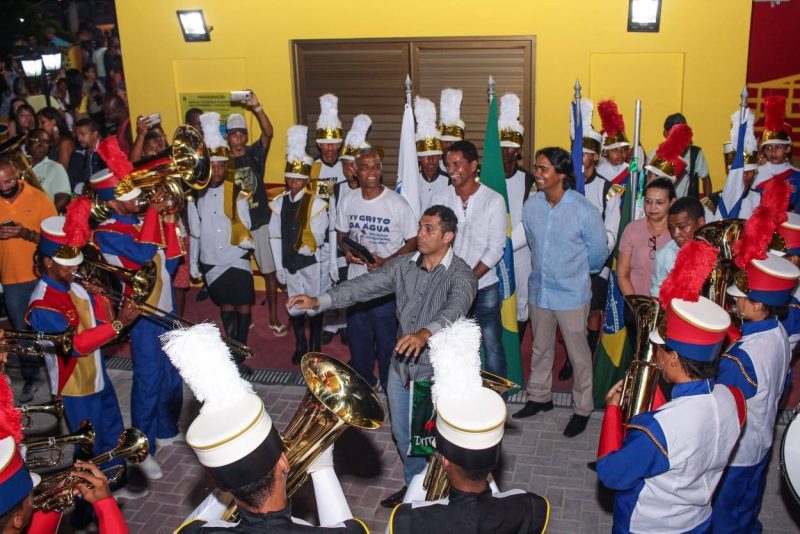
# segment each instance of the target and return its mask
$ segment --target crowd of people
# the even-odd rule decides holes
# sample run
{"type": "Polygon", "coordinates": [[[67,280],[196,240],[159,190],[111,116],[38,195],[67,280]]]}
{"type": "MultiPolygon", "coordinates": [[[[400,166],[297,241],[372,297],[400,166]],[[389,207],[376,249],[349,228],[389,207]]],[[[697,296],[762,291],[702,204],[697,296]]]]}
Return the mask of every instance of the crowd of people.
{"type": "MultiPolygon", "coordinates": [[[[183,117],[209,148],[208,187],[177,199],[162,191],[146,191],[130,178],[136,164],[163,153],[168,144],[157,114],[129,119],[116,38],[92,38],[99,53],[73,54],[82,61],[55,84],[49,105],[35,110],[25,99],[42,90],[8,64],[4,72],[10,136],[25,134],[22,152],[32,169],[0,154],[0,275],[7,313],[14,329],[72,334],[69,354],[49,353],[45,360],[50,393],[61,396],[70,431],[89,419],[97,432],[92,457],[113,447],[123,428],[115,391],[107,375],[101,347],[127,333],[133,355],[132,424],[147,436],[148,454],[140,465],[148,479],[162,478],[157,451],[181,439],[194,448],[220,489],[231,493],[240,510],[240,523],[214,526],[248,532],[267,526],[291,529],[285,480],[289,466],[261,400],[248,389],[247,341],[256,297],[253,264],[265,281],[270,329],[277,338],[288,333],[277,304],[279,286],[287,293],[288,320],[295,340],[293,354],[277,355],[298,365],[307,352],[321,352],[337,333],[350,349],[350,366],[376,392],[384,392],[406,485],[380,503],[391,508],[394,531],[544,531],[550,507],[544,498],[524,492],[493,495],[490,474],[497,464],[506,410],[502,397],[480,386],[479,368],[504,378],[507,374],[501,307],[508,278],[500,267],[504,256],[513,255],[519,337],[531,326],[533,345],[526,404],[511,416],[520,420],[551,409],[557,328],[569,358],[557,376],[572,381],[573,412],[562,433],[569,438],[582,434],[596,405],[595,390],[609,387],[597,471],[601,483],[618,491],[614,515],[615,531],[756,532],[776,413],[800,328],[787,306],[796,296],[800,250],[797,189],[800,173],[790,163],[791,140],[783,122],[784,100],[770,96],[763,139],[755,139],[752,112],[737,112],[724,190],[712,194],[707,161],[683,115],[675,113],[664,120],[664,141],[647,157],[627,139],[623,119],[612,100],[598,103],[602,129],[592,128],[592,102],[580,102],[583,130],[571,132],[583,155],[579,169],[569,150],[550,146],[534,152],[532,173],[520,166],[524,137],[517,95],[501,96],[498,123],[506,196],[481,181],[481,158],[460,117],[461,90],[442,90],[439,123],[433,101],[416,97],[417,187],[394,191],[384,184],[382,150],[367,142],[372,118],[359,114],[345,136],[335,95],[323,95],[314,132],[318,158],[307,155],[308,125],[288,128],[284,192],[268,196],[263,177],[275,131],[255,91],[228,117],[194,108],[183,117]],[[660,301],[666,325],[646,334],[655,347],[655,366],[671,386],[649,411],[629,417],[620,409],[621,384],[600,384],[595,378],[595,357],[612,298],[644,295],[660,301]],[[192,278],[218,308],[222,334],[190,341],[221,363],[215,369],[232,384],[217,401],[181,361],[195,329],[173,333],[166,312],[181,315],[192,278]],[[739,231],[731,258],[741,273],[726,287],[742,326],[733,328],[723,294],[707,294],[703,286],[725,251],[693,235],[705,223],[728,220],[739,231]],[[151,292],[139,298],[133,280],[123,281],[124,298],[117,299],[77,272],[92,250],[92,261],[153,274],[151,292]],[[440,459],[452,488],[448,505],[421,507],[401,503],[425,499],[420,483],[433,458],[440,459]],[[202,411],[186,433],[178,429],[184,379],[200,400],[223,411],[213,416],[202,411]],[[443,387],[459,353],[468,353],[474,373],[461,390],[443,387]],[[646,162],[638,191],[632,187],[631,158],[646,162]],[[232,445],[210,454],[209,443],[228,436],[232,445]],[[771,251],[773,231],[784,237],[782,250],[771,251]],[[246,114],[253,115],[259,131],[248,132],[246,114]],[[137,298],[158,311],[143,315],[137,298]]],[[[23,382],[16,401],[28,403],[43,380],[38,358],[19,355],[23,382]]],[[[0,525],[31,517],[24,498],[0,508],[0,525]]],[[[101,497],[79,499],[72,522],[85,527],[101,497]]],[[[364,527],[342,507],[331,521],[344,532],[359,532],[364,527]]],[[[619,309],[633,346],[639,346],[635,311],[619,309]]],[[[121,476],[107,488],[120,498],[141,498],[121,476]]],[[[20,433],[6,430],[13,460],[20,433]]],[[[311,473],[326,472],[332,461],[327,453],[311,473]]],[[[196,519],[212,520],[206,513],[219,502],[211,499],[196,519]]],[[[209,530],[200,520],[183,528],[209,530]]]]}

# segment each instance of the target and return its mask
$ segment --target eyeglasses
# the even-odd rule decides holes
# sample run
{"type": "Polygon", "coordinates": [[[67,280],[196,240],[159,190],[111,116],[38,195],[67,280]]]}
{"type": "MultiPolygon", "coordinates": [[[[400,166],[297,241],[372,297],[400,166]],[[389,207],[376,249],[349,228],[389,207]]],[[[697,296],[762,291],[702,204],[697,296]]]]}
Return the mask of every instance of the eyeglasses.
{"type": "Polygon", "coordinates": [[[656,256],[656,250],[657,238],[654,236],[650,236],[648,243],[650,248],[649,252],[649,256],[651,260],[655,260],[656,256]]]}

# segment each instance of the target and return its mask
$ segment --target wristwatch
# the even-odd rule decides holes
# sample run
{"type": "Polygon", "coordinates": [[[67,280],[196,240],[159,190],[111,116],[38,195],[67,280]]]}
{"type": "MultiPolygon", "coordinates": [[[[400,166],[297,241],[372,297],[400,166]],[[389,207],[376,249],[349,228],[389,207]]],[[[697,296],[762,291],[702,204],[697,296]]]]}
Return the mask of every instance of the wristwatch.
{"type": "Polygon", "coordinates": [[[115,320],[111,323],[112,329],[116,332],[114,333],[119,334],[120,332],[124,327],[124,326],[122,322],[118,320],[115,320]]]}

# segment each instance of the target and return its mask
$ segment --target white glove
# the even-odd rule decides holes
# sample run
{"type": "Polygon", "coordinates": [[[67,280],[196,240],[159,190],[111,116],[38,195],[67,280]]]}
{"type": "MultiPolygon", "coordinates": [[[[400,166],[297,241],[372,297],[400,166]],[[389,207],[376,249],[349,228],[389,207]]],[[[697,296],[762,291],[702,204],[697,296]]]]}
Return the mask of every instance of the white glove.
{"type": "Polygon", "coordinates": [[[277,280],[280,284],[285,285],[287,280],[286,279],[286,271],[282,269],[280,270],[276,270],[276,276],[277,280]]]}
{"type": "Polygon", "coordinates": [[[191,266],[190,269],[190,277],[194,279],[197,279],[202,277],[202,275],[198,267],[196,266],[191,266]]]}
{"type": "Polygon", "coordinates": [[[322,453],[317,458],[308,468],[308,473],[311,474],[322,470],[326,468],[331,467],[332,468],[334,464],[333,459],[333,444],[322,453]]]}

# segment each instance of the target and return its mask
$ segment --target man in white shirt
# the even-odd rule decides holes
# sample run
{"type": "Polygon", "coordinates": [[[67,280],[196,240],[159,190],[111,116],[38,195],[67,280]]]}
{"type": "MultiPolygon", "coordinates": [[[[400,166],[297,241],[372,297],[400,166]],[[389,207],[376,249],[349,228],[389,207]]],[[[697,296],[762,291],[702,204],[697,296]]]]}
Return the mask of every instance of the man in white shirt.
{"type": "Polygon", "coordinates": [[[51,136],[44,130],[38,128],[31,131],[26,139],[25,148],[31,159],[32,168],[38,179],[44,191],[54,202],[57,212],[62,213],[70,199],[70,184],[68,174],[61,164],[48,158],[47,154],[52,142],[51,136]]]}
{"type": "Polygon", "coordinates": [[[505,354],[502,342],[501,303],[498,279],[495,268],[504,255],[507,226],[505,203],[501,195],[478,182],[478,153],[474,144],[468,141],[458,141],[450,147],[446,156],[446,166],[452,185],[447,192],[433,197],[430,205],[443,205],[451,208],[458,218],[458,230],[453,251],[470,266],[478,279],[478,291],[472,312],[481,327],[484,349],[486,370],[501,376],[506,376],[505,354]]]}
{"type": "MultiPolygon", "coordinates": [[[[383,169],[380,154],[374,148],[366,148],[359,151],[355,159],[356,174],[360,188],[360,195],[351,195],[337,212],[336,228],[340,248],[344,249],[348,263],[348,280],[380,267],[391,258],[414,251],[417,246],[417,221],[409,205],[403,197],[382,185],[383,169]],[[343,243],[345,236],[368,250],[374,262],[368,264],[343,243]]],[[[377,387],[374,374],[375,360],[378,360],[381,386],[386,390],[390,363],[397,339],[396,305],[393,294],[352,306],[347,310],[347,330],[355,335],[347,336],[351,354],[351,365],[371,386],[377,387]]]]}

